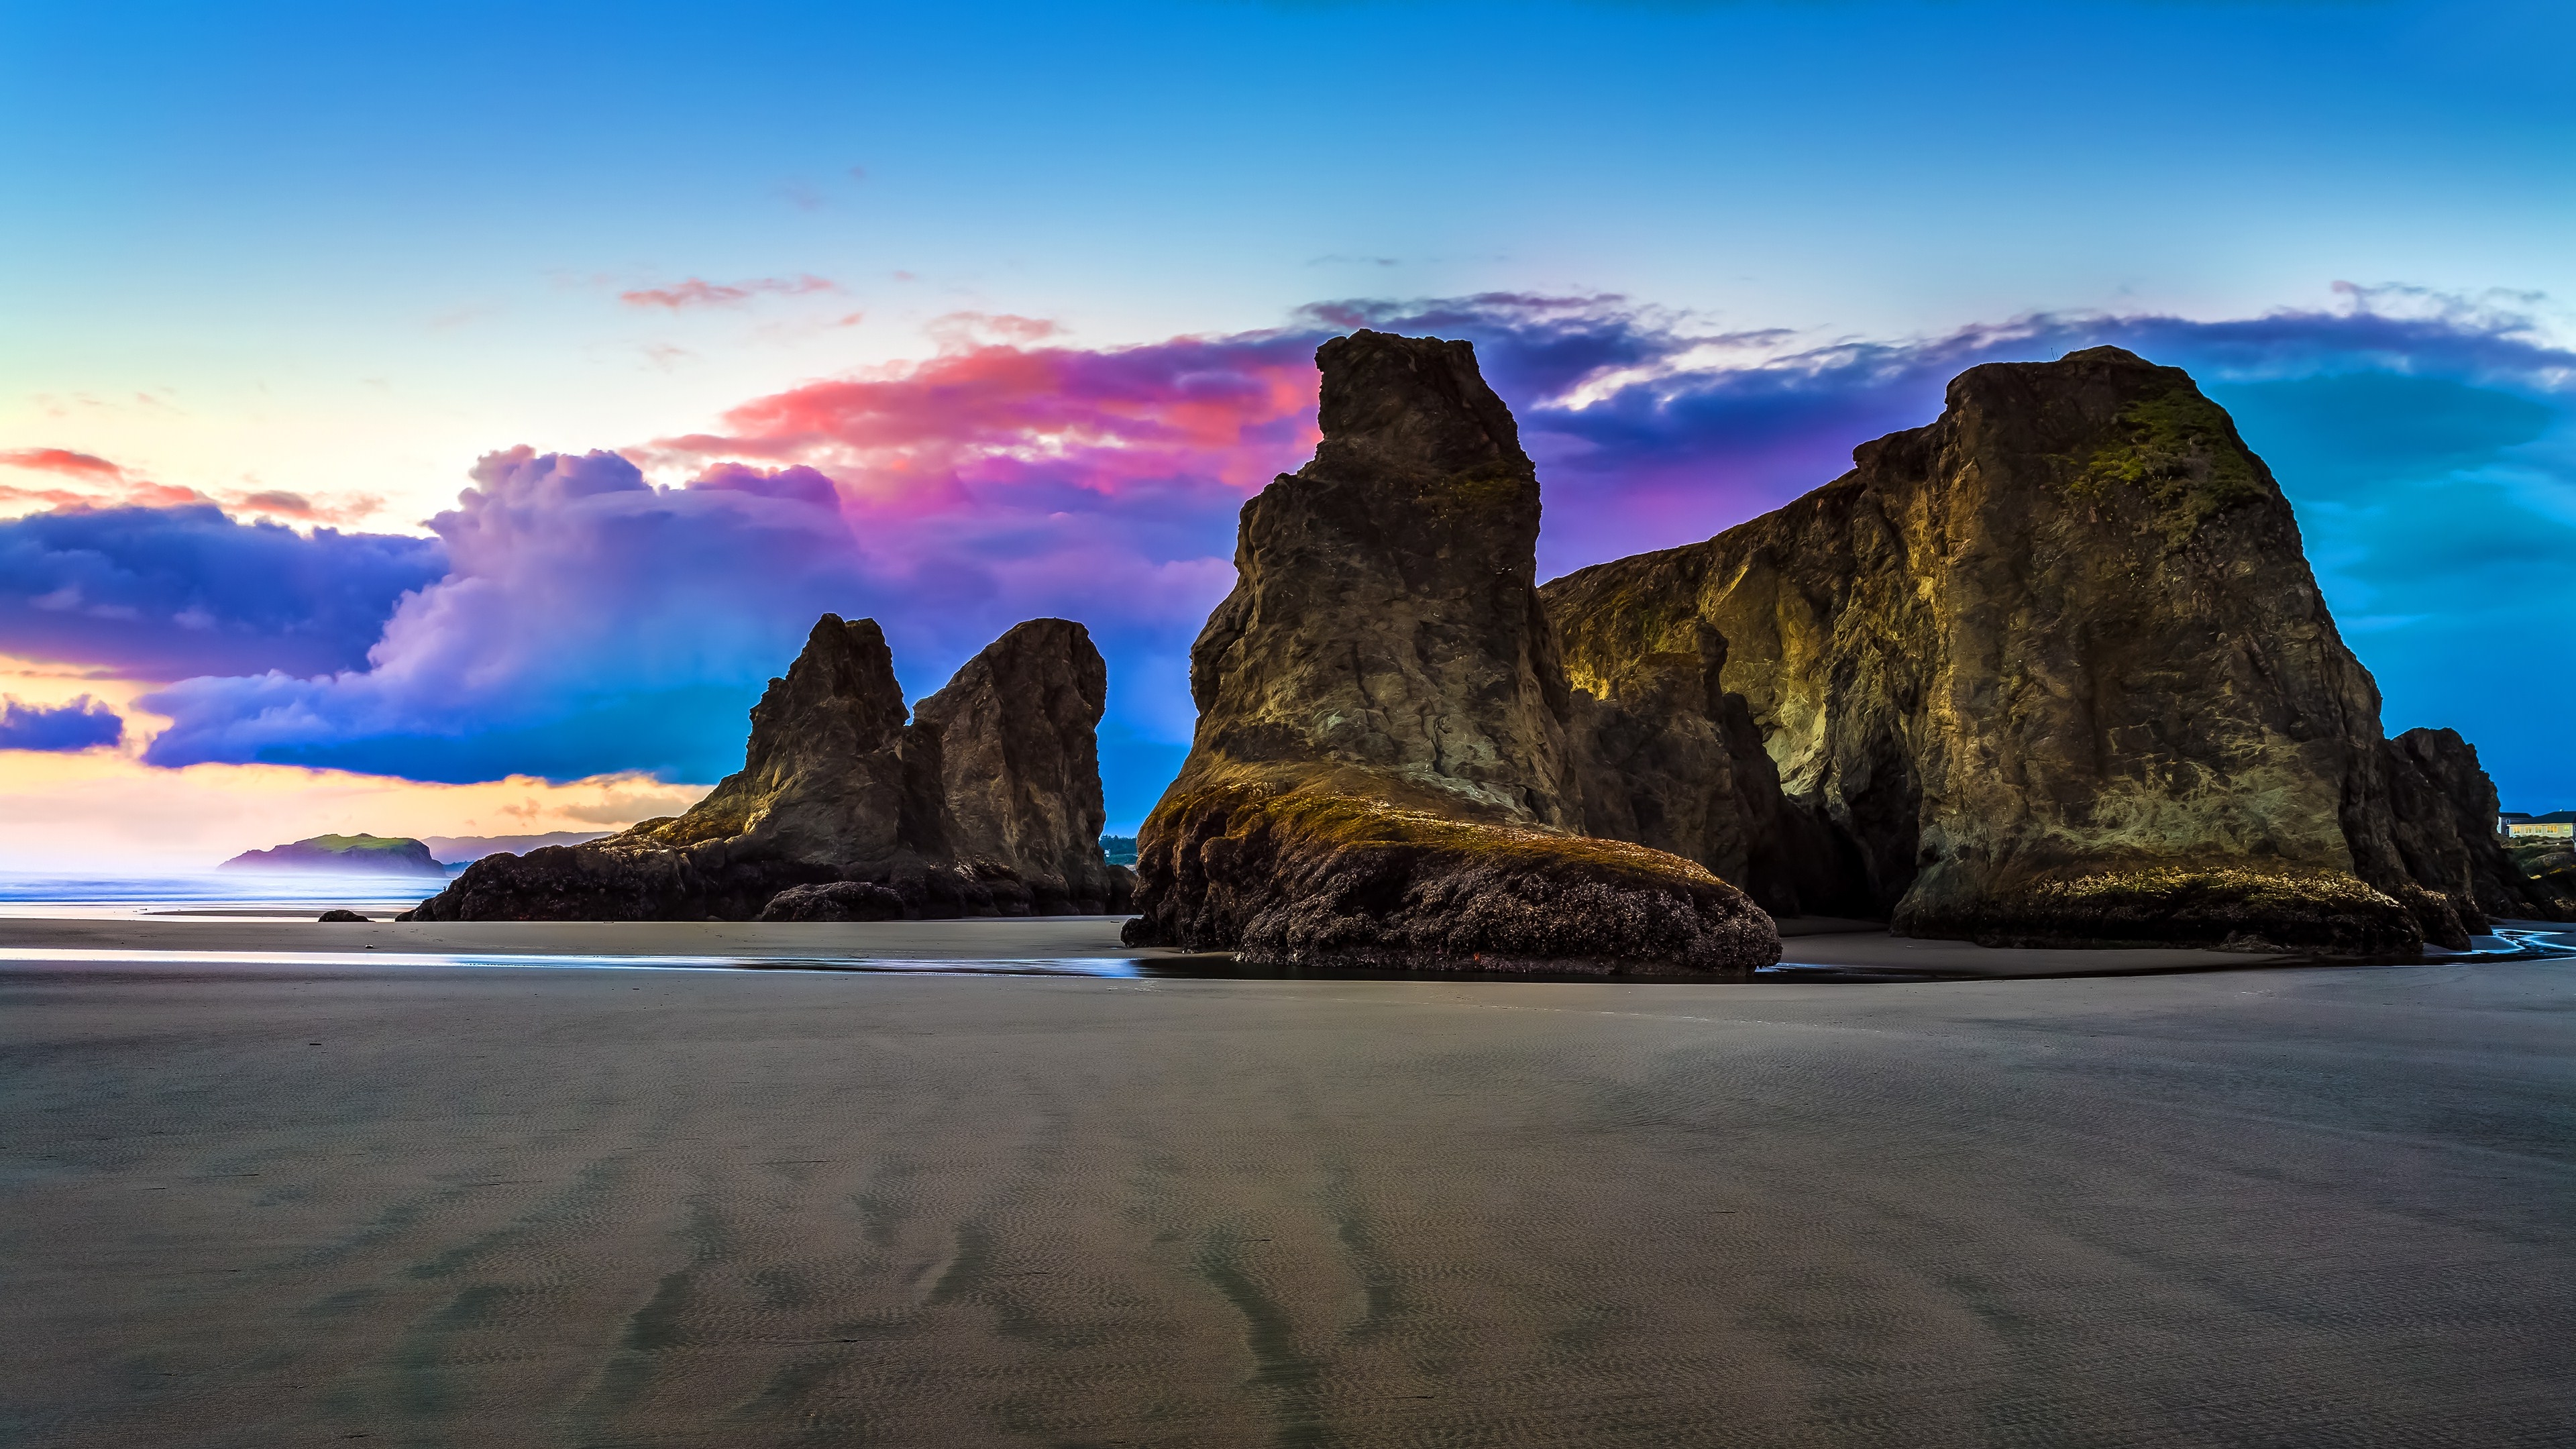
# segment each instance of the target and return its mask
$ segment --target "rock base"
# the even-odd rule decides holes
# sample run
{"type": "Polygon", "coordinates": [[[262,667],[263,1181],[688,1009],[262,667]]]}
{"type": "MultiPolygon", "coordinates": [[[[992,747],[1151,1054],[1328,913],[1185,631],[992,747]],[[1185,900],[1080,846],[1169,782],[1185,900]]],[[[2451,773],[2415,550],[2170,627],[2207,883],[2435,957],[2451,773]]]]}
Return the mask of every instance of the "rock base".
{"type": "Polygon", "coordinates": [[[398,918],[408,920],[600,921],[806,919],[907,919],[1117,913],[1127,908],[1133,892],[1133,875],[1115,867],[1093,882],[1099,893],[1073,897],[1061,882],[1025,880],[1005,868],[981,862],[939,863],[901,860],[870,871],[808,861],[731,859],[724,841],[683,849],[604,849],[594,845],[543,848],[522,856],[499,854],[475,862],[446,890],[398,918]],[[896,903],[891,915],[768,916],[781,894],[791,896],[784,909],[795,910],[799,900],[896,903]],[[830,894],[844,885],[861,887],[858,894],[830,894]]]}
{"type": "MultiPolygon", "coordinates": [[[[1968,940],[1994,947],[2184,946],[2253,952],[2309,952],[2337,956],[2412,955],[2422,947],[2425,931],[2410,906],[2342,872],[2301,869],[2149,867],[2084,873],[1983,896],[1970,909],[1947,911],[1926,903],[1901,911],[1893,929],[1900,935],[1968,940]]],[[[2427,910],[2444,906],[2440,895],[2418,890],[2427,910]]]]}
{"type": "Polygon", "coordinates": [[[1742,893],[1694,863],[1644,847],[1535,829],[1464,821],[1375,799],[1304,790],[1274,793],[1258,786],[1219,786],[1164,801],[1146,835],[1142,874],[1168,883],[1125,930],[1127,943],[1237,950],[1245,962],[1483,973],[1546,973],[1741,978],[1780,959],[1777,925],[1742,893]]]}

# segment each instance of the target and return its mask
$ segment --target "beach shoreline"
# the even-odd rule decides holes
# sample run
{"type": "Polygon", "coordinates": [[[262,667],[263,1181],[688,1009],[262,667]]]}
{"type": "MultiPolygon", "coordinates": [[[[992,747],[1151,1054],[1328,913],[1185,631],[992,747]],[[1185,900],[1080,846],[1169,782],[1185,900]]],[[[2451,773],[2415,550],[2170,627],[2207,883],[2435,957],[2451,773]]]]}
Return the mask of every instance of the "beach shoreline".
{"type": "MultiPolygon", "coordinates": [[[[2576,1264],[2576,973],[2549,961],[1896,984],[1181,979],[328,965],[287,952],[257,967],[0,965],[1,1212],[0,1439],[27,1446],[402,1443],[1397,1445],[1410,1443],[1942,1445],[2029,1442],[2548,1444],[2576,1407],[2563,1370],[2576,1264]]],[[[934,923],[962,944],[1064,929],[1035,922],[934,923]]]]}
{"type": "MultiPolygon", "coordinates": [[[[319,922],[310,915],[238,907],[178,908],[184,914],[135,913],[92,917],[0,917],[0,949],[22,957],[49,950],[79,953],[364,953],[489,957],[523,956],[833,962],[1128,961],[1143,964],[1209,959],[1209,953],[1121,944],[1122,917],[1065,916],[845,923],[681,922],[319,922]]],[[[2002,978],[2234,969],[2288,963],[2295,958],[2176,948],[2088,950],[1978,947],[1972,943],[1894,938],[1878,922],[1793,917],[1782,923],[1785,962],[1821,969],[1912,975],[2002,978]]]]}

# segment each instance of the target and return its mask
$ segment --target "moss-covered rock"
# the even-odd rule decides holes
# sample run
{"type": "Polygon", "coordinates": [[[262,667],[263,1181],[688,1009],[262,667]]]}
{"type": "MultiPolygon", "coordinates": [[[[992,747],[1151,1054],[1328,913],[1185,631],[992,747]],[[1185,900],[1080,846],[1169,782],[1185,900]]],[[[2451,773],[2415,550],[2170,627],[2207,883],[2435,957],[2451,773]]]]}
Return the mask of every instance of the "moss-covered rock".
{"type": "Polygon", "coordinates": [[[1141,864],[1145,877],[1169,886],[1152,894],[1134,935],[1189,947],[1233,947],[1249,962],[1282,965],[1337,964],[1436,971],[1745,976],[1778,960],[1781,946],[1773,921],[1733,887],[1692,862],[1644,847],[1535,827],[1483,822],[1341,791],[1349,782],[1329,779],[1302,787],[1221,784],[1167,797],[1157,812],[1141,864]]]}
{"type": "MultiPolygon", "coordinates": [[[[2341,871],[2235,864],[2201,866],[2160,864],[2068,875],[1990,894],[1950,913],[1919,910],[1904,923],[1909,935],[1969,939],[1989,946],[2206,946],[2245,951],[2298,951],[2343,956],[2409,954],[2423,943],[2415,909],[2341,871]]],[[[2413,892],[2437,906],[2441,898],[2419,887],[2403,886],[2413,892]]]]}

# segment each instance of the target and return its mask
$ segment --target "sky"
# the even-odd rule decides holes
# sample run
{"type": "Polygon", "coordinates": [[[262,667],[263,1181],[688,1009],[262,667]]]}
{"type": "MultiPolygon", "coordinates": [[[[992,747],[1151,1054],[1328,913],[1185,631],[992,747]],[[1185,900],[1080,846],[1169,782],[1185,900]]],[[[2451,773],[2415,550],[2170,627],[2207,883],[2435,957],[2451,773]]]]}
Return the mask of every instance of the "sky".
{"type": "Polygon", "coordinates": [[[1051,613],[1087,623],[1113,671],[1102,753],[1113,830],[1141,820],[1187,744],[1186,646],[1230,581],[1234,512],[1311,449],[1315,343],[1358,324],[1472,339],[1543,469],[1542,574],[1706,536],[1831,479],[1866,438],[1929,421],[1958,369],[2112,342],[2191,370],[2281,478],[2342,631],[2386,693],[2386,725],[2460,728],[2517,809],[2576,806],[2576,649],[2576,21],[2564,4],[1892,3],[1542,4],[47,6],[0,1],[0,795],[1,867],[194,863],[324,830],[426,835],[598,828],[677,808],[740,761],[745,711],[822,610],[880,619],[916,699],[1014,621],[1051,613]]]}

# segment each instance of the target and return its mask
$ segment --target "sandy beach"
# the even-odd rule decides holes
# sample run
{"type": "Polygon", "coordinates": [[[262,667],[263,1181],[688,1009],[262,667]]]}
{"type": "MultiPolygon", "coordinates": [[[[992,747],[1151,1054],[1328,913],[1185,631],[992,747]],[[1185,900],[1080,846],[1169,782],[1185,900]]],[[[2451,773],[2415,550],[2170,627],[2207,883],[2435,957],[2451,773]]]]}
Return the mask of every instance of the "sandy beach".
{"type": "MultiPolygon", "coordinates": [[[[13,1445],[1528,1444],[2560,1444],[2576,1407],[2566,1351],[2576,1326],[2576,972],[2557,962],[2234,971],[2057,980],[1716,985],[1224,980],[301,965],[284,952],[264,966],[12,961],[0,966],[0,1071],[9,1104],[0,1246],[0,1441],[13,1445]]],[[[904,951],[1018,938],[1088,951],[1107,922],[924,923],[904,951]]],[[[90,923],[168,944],[204,922],[90,923]]],[[[727,952],[775,939],[752,927],[706,928],[727,952]]],[[[333,927],[250,922],[235,943],[333,927]]]]}

